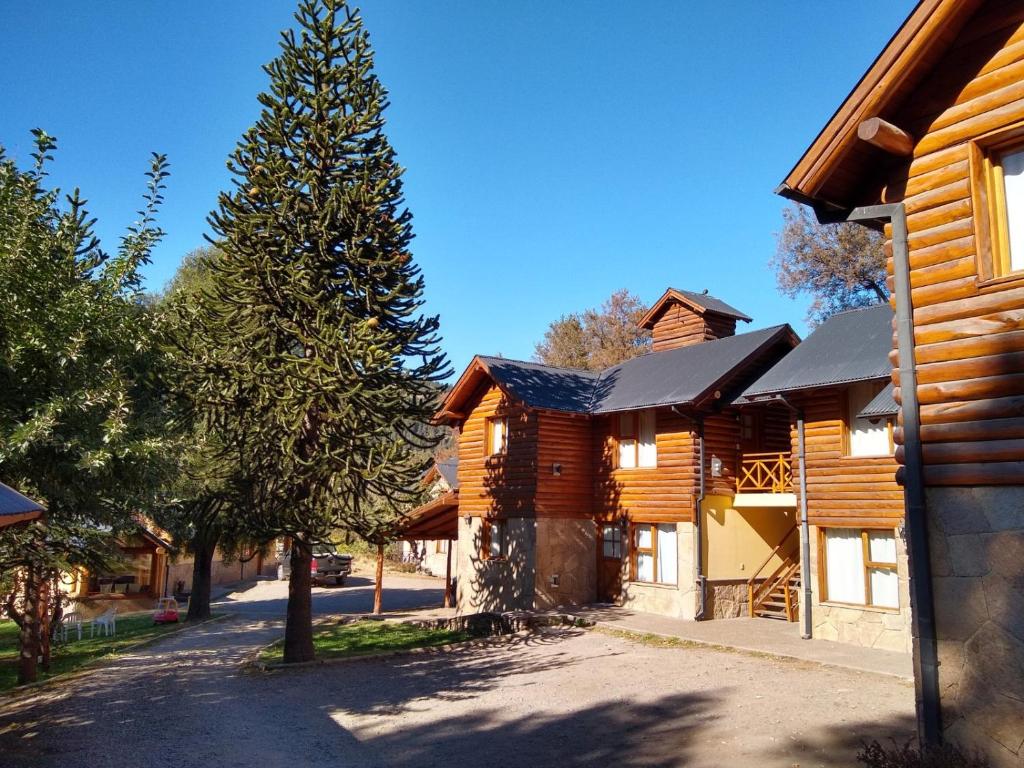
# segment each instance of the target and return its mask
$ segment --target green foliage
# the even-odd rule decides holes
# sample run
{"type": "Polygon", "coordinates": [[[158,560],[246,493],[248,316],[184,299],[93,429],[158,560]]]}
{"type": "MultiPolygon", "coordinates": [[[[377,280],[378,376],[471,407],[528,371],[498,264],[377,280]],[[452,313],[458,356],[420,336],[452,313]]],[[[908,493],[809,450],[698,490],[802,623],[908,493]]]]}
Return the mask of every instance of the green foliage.
{"type": "Polygon", "coordinates": [[[876,740],[864,746],[857,756],[857,760],[869,768],[987,768],[989,761],[980,754],[965,754],[953,744],[945,743],[938,746],[920,749],[908,742],[900,746],[894,740],[891,747],[885,747],[876,740]]]}
{"type": "MultiPolygon", "coordinates": [[[[383,621],[366,620],[337,625],[315,632],[313,637],[317,658],[322,659],[346,657],[407,650],[423,647],[434,647],[469,640],[473,636],[467,631],[427,628],[411,624],[383,621]]],[[[266,663],[280,662],[281,644],[276,643],[261,652],[260,660],[266,663]]]]}
{"type": "Polygon", "coordinates": [[[60,567],[76,559],[104,555],[103,532],[131,526],[130,513],[147,501],[154,480],[165,468],[162,403],[159,385],[160,354],[153,346],[153,318],[141,293],[139,269],[149,261],[151,249],[164,233],[154,224],[168,170],[165,157],[153,154],[140,220],[127,231],[114,255],[101,249],[78,189],[61,201],[60,190],[46,187],[47,168],[57,141],[38,129],[32,167],[22,170],[0,150],[0,294],[5,298],[0,304],[0,478],[48,506],[47,524],[0,534],[0,565],[30,561],[44,568],[60,567]]]}
{"type": "Polygon", "coordinates": [[[203,376],[195,389],[212,413],[210,428],[220,431],[222,442],[238,451],[249,485],[245,513],[251,527],[270,535],[292,535],[307,541],[323,540],[340,523],[361,531],[366,521],[414,502],[436,438],[425,429],[435,402],[436,382],[448,375],[447,363],[439,350],[438,319],[422,315],[423,278],[410,256],[411,215],[404,205],[400,167],[383,129],[387,95],[373,71],[373,54],[360,18],[342,2],[306,0],[295,14],[299,29],[283,32],[280,55],[265,67],[271,87],[258,97],[263,108],[257,123],[244,134],[228,163],[236,189],[219,197],[219,209],[210,216],[218,251],[212,261],[213,281],[196,323],[204,343],[195,352],[203,376]]]}

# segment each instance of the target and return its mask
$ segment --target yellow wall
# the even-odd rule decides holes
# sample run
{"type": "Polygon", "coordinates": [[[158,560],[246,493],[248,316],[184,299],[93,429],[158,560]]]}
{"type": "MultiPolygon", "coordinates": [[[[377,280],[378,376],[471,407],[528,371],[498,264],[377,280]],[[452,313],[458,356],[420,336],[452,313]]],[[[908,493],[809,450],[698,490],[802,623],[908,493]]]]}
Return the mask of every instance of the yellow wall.
{"type": "MultiPolygon", "coordinates": [[[[704,571],[709,580],[749,579],[780,540],[796,521],[795,509],[777,508],[745,508],[737,510],[731,507],[732,496],[707,496],[702,503],[702,534],[704,554],[704,571]]],[[[780,562],[777,558],[767,569],[766,575],[780,562]]],[[[788,543],[795,547],[798,541],[795,534],[788,543]]]]}

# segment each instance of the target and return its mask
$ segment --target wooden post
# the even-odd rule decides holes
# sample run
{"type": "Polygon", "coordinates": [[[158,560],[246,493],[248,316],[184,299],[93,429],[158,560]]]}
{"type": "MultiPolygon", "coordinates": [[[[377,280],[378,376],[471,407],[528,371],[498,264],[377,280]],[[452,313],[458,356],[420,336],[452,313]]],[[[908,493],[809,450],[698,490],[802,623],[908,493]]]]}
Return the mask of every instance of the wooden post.
{"type": "Polygon", "coordinates": [[[452,551],[454,542],[449,539],[447,545],[446,568],[445,586],[444,597],[444,607],[448,608],[452,607],[451,571],[452,561],[452,551]]]}
{"type": "Polygon", "coordinates": [[[378,543],[377,549],[376,577],[375,582],[373,614],[377,615],[382,612],[382,588],[384,557],[384,543],[378,543]]]}

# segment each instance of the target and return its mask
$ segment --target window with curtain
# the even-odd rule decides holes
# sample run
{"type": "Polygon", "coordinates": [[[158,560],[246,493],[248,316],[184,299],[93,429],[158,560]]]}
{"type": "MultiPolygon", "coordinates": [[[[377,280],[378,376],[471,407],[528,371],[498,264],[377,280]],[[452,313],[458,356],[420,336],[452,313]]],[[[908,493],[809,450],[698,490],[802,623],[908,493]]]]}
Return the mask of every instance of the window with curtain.
{"type": "Polygon", "coordinates": [[[883,456],[892,455],[889,420],[885,418],[870,419],[857,417],[857,414],[865,408],[884,386],[874,382],[864,382],[849,386],[847,393],[848,431],[848,456],[883,456]]]}
{"type": "Polygon", "coordinates": [[[493,417],[487,420],[487,451],[489,456],[504,454],[507,449],[508,425],[507,417],[493,417]]]}
{"type": "Polygon", "coordinates": [[[824,562],[822,570],[824,575],[823,596],[824,601],[894,609],[899,608],[895,531],[891,530],[871,530],[836,528],[823,529],[824,541],[822,551],[824,562]]]}
{"type": "Polygon", "coordinates": [[[978,152],[983,179],[983,196],[978,196],[979,189],[975,193],[975,202],[978,208],[977,215],[987,218],[987,232],[983,223],[978,226],[979,253],[991,256],[991,263],[982,263],[982,277],[996,278],[1024,272],[1024,148],[1018,135],[1006,141],[998,141],[978,152]]]}
{"type": "Polygon", "coordinates": [[[656,431],[656,409],[644,409],[644,410],[618,414],[617,419],[618,467],[626,469],[638,468],[653,468],[657,466],[656,431]]]}
{"type": "Polygon", "coordinates": [[[633,533],[632,567],[633,581],[675,585],[677,581],[678,561],[678,550],[675,524],[635,524],[632,529],[633,533]]]}

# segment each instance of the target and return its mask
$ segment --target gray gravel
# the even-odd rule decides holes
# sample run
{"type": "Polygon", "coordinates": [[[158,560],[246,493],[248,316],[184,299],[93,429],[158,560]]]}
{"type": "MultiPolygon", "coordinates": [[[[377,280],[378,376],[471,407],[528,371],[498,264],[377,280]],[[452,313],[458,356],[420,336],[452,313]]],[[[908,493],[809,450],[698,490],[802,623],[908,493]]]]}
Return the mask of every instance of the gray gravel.
{"type": "MultiPolygon", "coordinates": [[[[652,647],[596,631],[556,630],[499,645],[267,674],[240,670],[239,660],[280,634],[281,623],[267,609],[282,585],[262,585],[234,606],[244,615],[174,636],[139,652],[119,658],[87,676],[0,704],[0,766],[7,768],[58,766],[204,768],[302,766],[319,767],[552,766],[850,766],[861,738],[908,737],[913,729],[913,687],[894,678],[706,649],[652,647]]],[[[388,579],[392,608],[428,604],[437,600],[436,582],[394,577],[388,579]]],[[[333,592],[331,606],[364,611],[364,586],[333,592]]]]}

